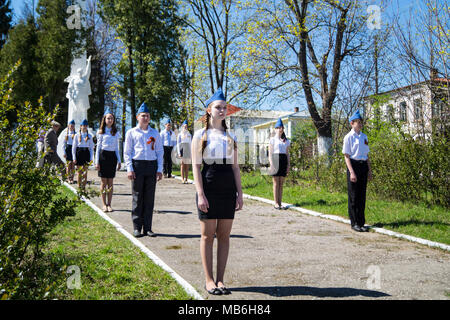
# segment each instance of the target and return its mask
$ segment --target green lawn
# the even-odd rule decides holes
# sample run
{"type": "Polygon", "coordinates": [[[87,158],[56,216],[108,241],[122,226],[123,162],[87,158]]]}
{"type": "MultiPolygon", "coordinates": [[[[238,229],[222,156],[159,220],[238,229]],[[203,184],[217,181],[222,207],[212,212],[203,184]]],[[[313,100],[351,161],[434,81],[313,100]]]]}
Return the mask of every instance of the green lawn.
{"type": "MultiPolygon", "coordinates": [[[[368,224],[398,232],[443,243],[450,244],[450,212],[445,208],[436,206],[434,207],[429,207],[425,205],[403,202],[378,199],[373,195],[369,195],[366,202],[366,223],[368,224]]],[[[347,193],[332,193],[312,185],[305,181],[298,181],[298,185],[291,185],[285,183],[283,194],[283,202],[289,203],[326,214],[331,214],[348,218],[347,207],[347,193]]],[[[269,176],[262,176],[259,172],[241,173],[243,192],[250,195],[257,196],[273,200],[272,187],[272,178],[269,176]]],[[[174,175],[180,175],[180,171],[174,171],[174,175]]],[[[192,170],[190,170],[190,177],[192,180],[192,170]]]]}
{"type": "MultiPolygon", "coordinates": [[[[161,299],[192,299],[181,286],[162,269],[154,264],[150,259],[112,226],[86,205],[82,204],[77,210],[76,216],[67,219],[51,232],[49,242],[44,250],[50,265],[54,272],[48,271],[46,282],[49,288],[53,288],[48,298],[65,299],[161,299]],[[69,289],[67,285],[67,279],[75,273],[66,274],[68,266],[78,266],[80,270],[81,289],[69,289]]],[[[62,192],[70,196],[74,196],[68,189],[63,188],[62,192]]]]}

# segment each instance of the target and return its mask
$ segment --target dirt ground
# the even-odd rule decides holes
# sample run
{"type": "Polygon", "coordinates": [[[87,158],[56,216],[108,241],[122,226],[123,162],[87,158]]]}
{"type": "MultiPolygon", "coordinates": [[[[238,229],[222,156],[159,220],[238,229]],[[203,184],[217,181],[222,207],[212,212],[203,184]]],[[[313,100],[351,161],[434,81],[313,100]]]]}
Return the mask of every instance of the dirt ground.
{"type": "MultiPolygon", "coordinates": [[[[236,213],[232,231],[230,252],[224,281],[233,293],[229,296],[211,296],[204,289],[204,278],[199,251],[200,237],[200,228],[195,201],[195,187],[191,184],[182,184],[179,179],[164,179],[157,184],[153,222],[153,231],[158,234],[156,238],[144,237],[138,239],[193,286],[207,299],[361,299],[450,299],[450,253],[445,251],[375,233],[358,233],[351,230],[349,225],[303,214],[292,210],[278,211],[268,204],[244,199],[244,209],[236,213]]],[[[108,215],[122,225],[128,232],[133,233],[131,217],[131,184],[126,177],[126,172],[118,172],[115,180],[112,207],[116,210],[108,215]]],[[[99,188],[100,179],[95,171],[89,171],[89,179],[94,181],[94,187],[99,188]]],[[[100,208],[102,207],[100,198],[93,198],[93,202],[100,208]]]]}

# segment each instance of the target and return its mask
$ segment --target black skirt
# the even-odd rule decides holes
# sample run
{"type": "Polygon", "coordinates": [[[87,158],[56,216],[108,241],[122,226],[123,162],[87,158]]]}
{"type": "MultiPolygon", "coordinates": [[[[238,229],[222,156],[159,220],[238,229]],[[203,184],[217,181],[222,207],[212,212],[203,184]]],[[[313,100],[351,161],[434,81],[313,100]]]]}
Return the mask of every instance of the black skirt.
{"type": "Polygon", "coordinates": [[[181,143],[180,146],[180,156],[182,159],[184,163],[186,163],[191,160],[191,156],[190,143],[181,143]]]}
{"type": "MultiPolygon", "coordinates": [[[[198,209],[198,213],[199,219],[234,219],[237,195],[237,191],[233,172],[231,164],[209,164],[203,163],[202,178],[204,193],[208,201],[209,207],[207,212],[204,212],[198,209]]],[[[196,195],[197,209],[198,207],[198,195],[196,195]]]]}
{"type": "Polygon", "coordinates": [[[271,169],[273,170],[270,175],[275,176],[281,176],[286,177],[287,173],[287,156],[286,154],[274,153],[272,156],[272,162],[273,166],[271,169]]]}
{"type": "Polygon", "coordinates": [[[66,157],[66,161],[73,161],[72,150],[72,145],[68,144],[67,144],[65,149],[66,157]]]}
{"type": "Polygon", "coordinates": [[[87,165],[90,161],[91,157],[90,153],[89,148],[83,147],[77,147],[76,152],[76,165],[78,166],[82,166],[87,165]]]}
{"type": "Polygon", "coordinates": [[[114,178],[116,173],[117,163],[118,160],[115,151],[110,151],[102,150],[100,151],[99,160],[100,169],[98,172],[98,176],[102,178],[114,178]]]}

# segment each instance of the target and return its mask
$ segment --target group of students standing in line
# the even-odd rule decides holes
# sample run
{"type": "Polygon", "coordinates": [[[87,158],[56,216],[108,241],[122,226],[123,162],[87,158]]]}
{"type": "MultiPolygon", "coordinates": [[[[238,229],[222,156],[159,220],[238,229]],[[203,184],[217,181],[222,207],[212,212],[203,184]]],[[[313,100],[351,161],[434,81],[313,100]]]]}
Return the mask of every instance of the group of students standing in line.
{"type": "Polygon", "coordinates": [[[57,153],[57,146],[58,142],[57,133],[62,125],[55,121],[52,122],[52,127],[44,136],[44,144],[41,146],[38,141],[38,150],[40,161],[38,167],[46,163],[54,164],[61,168],[61,172],[62,176],[67,176],[69,183],[74,183],[75,170],[78,174],[77,184],[80,189],[85,189],[87,181],[88,167],[91,162],[94,162],[95,166],[98,171],[98,175],[101,179],[101,194],[104,212],[113,212],[111,205],[113,190],[113,180],[115,176],[116,170],[120,170],[121,164],[119,148],[120,136],[117,129],[115,117],[111,111],[107,109],[104,114],[97,135],[97,147],[94,155],[94,137],[88,132],[88,122],[86,119],[81,122],[79,131],[76,133],[74,120],[70,120],[64,139],[64,157],[67,162],[66,166],[57,153]],[[42,158],[41,153],[46,150],[45,154],[42,158]]]}
{"type": "MultiPolygon", "coordinates": [[[[204,128],[195,131],[192,139],[185,121],[177,138],[177,153],[182,161],[183,184],[187,181],[188,167],[192,163],[193,174],[195,183],[197,212],[200,223],[200,251],[205,280],[205,290],[212,295],[231,294],[230,290],[225,286],[224,279],[230,244],[230,236],[235,213],[243,208],[243,197],[238,159],[237,137],[227,129],[225,119],[227,112],[227,105],[222,90],[218,89],[211,98],[206,101],[204,128]],[[216,276],[213,275],[213,248],[214,238],[218,241],[217,250],[216,276]]],[[[152,231],[152,222],[156,185],[164,175],[171,178],[171,162],[167,161],[175,144],[170,122],[166,123],[166,127],[161,133],[149,126],[150,114],[147,104],[143,103],[137,111],[137,126],[127,131],[124,146],[124,160],[128,178],[131,182],[133,236],[138,237],[147,236],[154,237],[158,235],[152,231]]],[[[353,231],[368,231],[364,226],[364,214],[367,179],[371,176],[367,136],[361,132],[362,124],[360,115],[358,110],[350,119],[352,130],[344,137],[343,152],[347,167],[348,189],[348,210],[353,231]]],[[[113,181],[116,169],[120,169],[119,138],[115,125],[114,115],[108,110],[103,117],[99,132],[95,164],[102,181],[102,194],[104,209],[110,212],[113,181]]],[[[275,124],[276,134],[270,139],[269,146],[271,171],[276,209],[281,209],[281,200],[284,180],[290,169],[289,141],[286,137],[281,119],[275,124]]],[[[75,133],[73,123],[69,129],[65,144],[65,158],[78,166],[84,166],[93,160],[93,139],[87,131],[87,121],[82,123],[80,133],[75,133]]],[[[70,164],[67,168],[70,180],[70,164]]]]}

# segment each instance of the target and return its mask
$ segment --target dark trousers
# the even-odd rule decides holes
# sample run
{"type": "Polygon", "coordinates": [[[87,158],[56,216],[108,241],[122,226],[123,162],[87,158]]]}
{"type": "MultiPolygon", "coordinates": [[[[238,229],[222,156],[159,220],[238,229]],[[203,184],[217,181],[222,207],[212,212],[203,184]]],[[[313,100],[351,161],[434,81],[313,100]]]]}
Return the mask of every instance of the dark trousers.
{"type": "Polygon", "coordinates": [[[152,221],[156,183],[157,161],[133,160],[133,167],[136,177],[136,179],[132,181],[132,218],[134,229],[135,230],[141,231],[142,227],[144,233],[152,230],[152,221]]]}
{"type": "Polygon", "coordinates": [[[365,209],[366,194],[368,174],[368,166],[367,161],[360,161],[351,159],[351,164],[357,178],[357,181],[354,183],[350,181],[350,173],[348,169],[347,170],[348,201],[348,212],[351,223],[352,226],[356,225],[360,226],[364,226],[365,222],[365,217],[364,213],[365,209]]]}
{"type": "Polygon", "coordinates": [[[165,146],[164,147],[164,154],[163,171],[164,175],[168,175],[170,178],[172,171],[172,153],[173,147],[165,146]]]}

